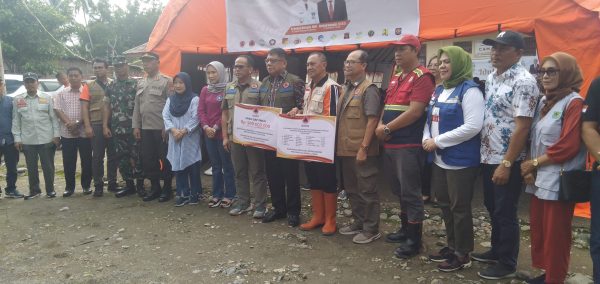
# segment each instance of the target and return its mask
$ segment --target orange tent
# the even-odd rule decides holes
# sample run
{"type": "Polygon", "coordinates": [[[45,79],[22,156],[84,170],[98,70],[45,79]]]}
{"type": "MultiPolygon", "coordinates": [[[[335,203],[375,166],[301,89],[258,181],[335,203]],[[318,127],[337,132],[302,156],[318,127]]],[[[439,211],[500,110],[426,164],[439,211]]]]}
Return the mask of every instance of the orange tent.
{"type": "MultiPolygon", "coordinates": [[[[542,58],[556,51],[566,51],[577,58],[585,76],[583,96],[593,78],[600,74],[600,18],[598,13],[600,9],[600,0],[511,0],[507,1],[493,0],[486,1],[470,0],[451,1],[443,0],[420,0],[420,16],[421,20],[419,36],[423,41],[478,35],[508,29],[535,36],[539,54],[542,58]]],[[[170,0],[156,24],[148,42],[147,50],[157,52],[161,57],[161,71],[172,76],[180,70],[182,54],[226,54],[226,16],[224,0],[170,0]]],[[[354,49],[356,45],[327,46],[327,51],[342,51],[354,49]]],[[[378,48],[387,46],[387,42],[362,44],[361,48],[378,48]]],[[[294,50],[298,52],[316,51],[314,47],[294,50]]]]}
{"type": "MultiPolygon", "coordinates": [[[[581,93],[585,95],[591,81],[600,74],[600,0],[490,0],[486,1],[474,0],[449,1],[445,0],[420,0],[420,26],[419,37],[424,41],[428,41],[478,35],[509,29],[535,36],[539,55],[543,57],[557,51],[568,52],[577,58],[584,74],[584,88],[581,93]]],[[[161,57],[161,71],[172,76],[180,70],[182,54],[226,54],[226,16],[224,0],[170,0],[156,24],[148,42],[147,50],[157,52],[161,57]]],[[[327,51],[344,51],[354,49],[357,45],[326,46],[327,51]]],[[[390,42],[362,44],[361,48],[377,48],[386,47],[390,42]]],[[[585,204],[582,208],[578,206],[580,216],[590,211],[585,204]]],[[[310,52],[318,48],[305,48],[294,50],[298,52],[310,52]]]]}

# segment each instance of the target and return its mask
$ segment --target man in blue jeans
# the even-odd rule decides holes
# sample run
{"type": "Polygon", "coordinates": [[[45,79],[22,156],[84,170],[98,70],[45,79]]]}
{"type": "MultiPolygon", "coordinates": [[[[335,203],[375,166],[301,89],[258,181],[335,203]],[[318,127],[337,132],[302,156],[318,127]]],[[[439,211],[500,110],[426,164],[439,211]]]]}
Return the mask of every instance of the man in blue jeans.
{"type": "Polygon", "coordinates": [[[524,41],[520,34],[510,31],[503,31],[494,39],[485,39],[484,44],[492,46],[491,61],[495,71],[486,79],[485,98],[484,125],[481,134],[481,157],[485,205],[490,215],[492,228],[491,249],[483,253],[474,253],[470,256],[477,261],[495,264],[477,273],[484,279],[495,280],[515,276],[520,238],[520,230],[517,217],[517,208],[522,186],[522,178],[520,174],[520,163],[525,157],[525,148],[539,95],[536,79],[519,63],[524,47],[524,41]]]}
{"type": "Polygon", "coordinates": [[[5,197],[10,198],[21,198],[24,196],[16,189],[17,171],[17,165],[19,158],[19,154],[14,145],[14,139],[11,131],[12,125],[12,119],[13,103],[12,98],[4,95],[4,83],[3,78],[0,77],[0,160],[4,159],[7,170],[7,175],[6,179],[7,185],[5,189],[5,197]]]}
{"type": "MultiPolygon", "coordinates": [[[[598,161],[600,161],[600,76],[592,82],[587,94],[582,119],[582,137],[587,147],[590,154],[598,161]]],[[[600,282],[600,167],[597,161],[593,167],[591,203],[591,228],[590,251],[593,263],[593,275],[595,284],[600,282]]]]}

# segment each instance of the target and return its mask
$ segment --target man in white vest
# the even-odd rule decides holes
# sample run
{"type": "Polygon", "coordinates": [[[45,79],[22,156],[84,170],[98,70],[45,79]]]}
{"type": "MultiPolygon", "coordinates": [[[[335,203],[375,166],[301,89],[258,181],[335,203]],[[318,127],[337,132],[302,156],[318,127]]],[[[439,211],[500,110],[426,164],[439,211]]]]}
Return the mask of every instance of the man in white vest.
{"type": "MultiPolygon", "coordinates": [[[[306,162],[305,166],[307,178],[311,186],[312,208],[313,217],[310,221],[300,226],[300,230],[311,230],[321,226],[323,235],[334,235],[336,228],[337,190],[336,169],[334,164],[315,162],[306,162]]],[[[307,71],[310,80],[305,89],[303,114],[308,115],[336,116],[336,106],[339,96],[340,85],[328,76],[326,71],[327,63],[327,58],[322,52],[314,52],[309,55],[306,63],[307,71]]]]}

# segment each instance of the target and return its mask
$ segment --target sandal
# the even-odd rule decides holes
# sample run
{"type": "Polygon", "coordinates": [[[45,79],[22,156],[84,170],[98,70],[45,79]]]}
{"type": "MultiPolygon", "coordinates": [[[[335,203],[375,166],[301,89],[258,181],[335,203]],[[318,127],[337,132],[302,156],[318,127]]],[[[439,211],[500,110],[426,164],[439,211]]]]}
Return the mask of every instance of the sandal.
{"type": "Polygon", "coordinates": [[[232,204],[232,200],[231,200],[227,198],[223,198],[225,199],[221,200],[221,205],[220,203],[221,208],[227,208],[231,206],[232,204]]]}
{"type": "Polygon", "coordinates": [[[208,207],[211,208],[215,208],[220,206],[222,201],[221,200],[216,198],[212,198],[208,204],[208,207]]]}

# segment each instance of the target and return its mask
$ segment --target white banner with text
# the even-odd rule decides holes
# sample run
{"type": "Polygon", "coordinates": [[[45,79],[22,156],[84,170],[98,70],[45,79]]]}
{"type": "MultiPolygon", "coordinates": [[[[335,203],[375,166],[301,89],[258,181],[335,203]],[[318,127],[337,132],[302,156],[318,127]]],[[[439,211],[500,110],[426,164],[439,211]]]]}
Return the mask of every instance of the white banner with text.
{"type": "Polygon", "coordinates": [[[419,28],[419,0],[372,0],[368,1],[348,0],[226,0],[227,30],[227,50],[231,52],[258,51],[279,47],[288,49],[377,42],[397,40],[401,34],[418,34],[419,28]]]}

